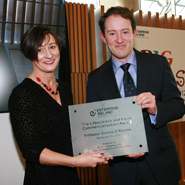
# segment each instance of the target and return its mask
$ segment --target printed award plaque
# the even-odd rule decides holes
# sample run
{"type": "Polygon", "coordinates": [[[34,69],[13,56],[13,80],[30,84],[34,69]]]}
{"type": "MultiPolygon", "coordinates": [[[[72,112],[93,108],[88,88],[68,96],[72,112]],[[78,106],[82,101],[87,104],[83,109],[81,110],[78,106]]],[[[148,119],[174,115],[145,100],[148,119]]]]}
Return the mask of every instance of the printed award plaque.
{"type": "Polygon", "coordinates": [[[69,106],[70,125],[71,129],[72,143],[74,156],[84,153],[90,152],[91,153],[104,153],[104,157],[112,157],[137,153],[148,152],[148,148],[147,143],[143,118],[141,106],[134,101],[135,97],[128,97],[122,98],[109,100],[90,103],[81,104],[69,106]]]}

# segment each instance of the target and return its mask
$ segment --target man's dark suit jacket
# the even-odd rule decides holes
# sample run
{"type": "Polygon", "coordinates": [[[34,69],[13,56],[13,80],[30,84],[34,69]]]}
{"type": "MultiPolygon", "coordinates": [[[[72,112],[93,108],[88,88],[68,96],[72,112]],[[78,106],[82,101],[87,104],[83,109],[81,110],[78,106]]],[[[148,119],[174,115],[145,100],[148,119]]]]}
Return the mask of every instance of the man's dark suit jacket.
{"type": "MultiPolygon", "coordinates": [[[[147,111],[143,108],[143,115],[149,152],[145,154],[145,158],[153,174],[160,185],[172,185],[177,184],[181,177],[181,168],[174,140],[169,130],[168,122],[181,118],[184,114],[184,101],[181,96],[169,64],[166,58],[162,56],[153,54],[142,53],[134,49],[137,61],[137,95],[144,92],[150,92],[156,97],[157,113],[157,119],[155,127],[152,125],[147,111]]],[[[87,92],[87,102],[92,102],[117,98],[121,98],[117,85],[112,66],[112,62],[111,59],[97,69],[90,73],[88,77],[87,92]]],[[[124,157],[115,157],[114,160],[110,161],[110,169],[112,184],[115,185],[121,184],[126,185],[133,185],[134,183],[136,168],[136,160],[127,158],[123,156],[124,157]]]]}

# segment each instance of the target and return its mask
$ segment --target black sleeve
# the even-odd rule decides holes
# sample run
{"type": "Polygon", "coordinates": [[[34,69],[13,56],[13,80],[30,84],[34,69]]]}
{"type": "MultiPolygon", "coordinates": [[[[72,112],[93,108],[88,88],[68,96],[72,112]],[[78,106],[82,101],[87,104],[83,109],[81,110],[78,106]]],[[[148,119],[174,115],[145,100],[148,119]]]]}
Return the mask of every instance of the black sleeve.
{"type": "Polygon", "coordinates": [[[163,64],[163,83],[162,87],[161,92],[162,101],[158,101],[156,102],[158,111],[156,127],[160,127],[165,124],[174,120],[179,119],[184,116],[185,110],[184,105],[184,101],[181,97],[181,95],[176,83],[175,79],[170,66],[167,60],[168,59],[166,59],[163,64]]]}
{"type": "Polygon", "coordinates": [[[39,163],[39,160],[40,154],[45,147],[44,147],[42,142],[40,138],[40,134],[37,125],[38,124],[37,117],[37,110],[34,104],[35,101],[31,95],[26,89],[22,88],[15,88],[10,96],[9,101],[9,105],[10,117],[13,131],[19,147],[21,151],[24,158],[29,161],[35,163],[39,163]]]}

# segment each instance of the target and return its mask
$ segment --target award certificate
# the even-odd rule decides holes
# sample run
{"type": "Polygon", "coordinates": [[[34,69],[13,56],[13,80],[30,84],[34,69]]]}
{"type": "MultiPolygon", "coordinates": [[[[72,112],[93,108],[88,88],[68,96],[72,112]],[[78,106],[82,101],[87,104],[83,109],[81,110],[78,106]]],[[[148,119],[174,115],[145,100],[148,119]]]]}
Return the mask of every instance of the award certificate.
{"type": "Polygon", "coordinates": [[[84,153],[90,152],[91,153],[104,153],[104,157],[112,157],[137,153],[148,152],[148,149],[144,124],[141,106],[134,101],[135,97],[125,97],[127,98],[122,98],[103,101],[74,105],[69,106],[70,125],[71,129],[72,143],[74,156],[84,153]]]}

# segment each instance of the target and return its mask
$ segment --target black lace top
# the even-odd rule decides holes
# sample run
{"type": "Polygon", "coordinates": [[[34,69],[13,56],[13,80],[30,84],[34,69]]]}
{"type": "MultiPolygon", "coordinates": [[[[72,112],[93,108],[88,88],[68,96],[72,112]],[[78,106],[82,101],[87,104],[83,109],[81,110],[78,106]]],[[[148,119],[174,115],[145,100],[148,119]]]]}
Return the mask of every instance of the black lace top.
{"type": "Polygon", "coordinates": [[[73,185],[80,184],[77,172],[75,168],[73,168],[62,166],[47,166],[39,164],[39,158],[40,154],[45,147],[53,151],[72,156],[72,150],[70,130],[69,122],[68,109],[68,105],[72,104],[72,94],[69,85],[63,82],[59,81],[59,89],[62,106],[61,106],[40,86],[30,79],[26,78],[25,80],[14,89],[10,97],[9,102],[9,107],[11,122],[14,134],[18,144],[23,156],[26,160],[26,164],[24,184],[27,185],[73,185]]]}

